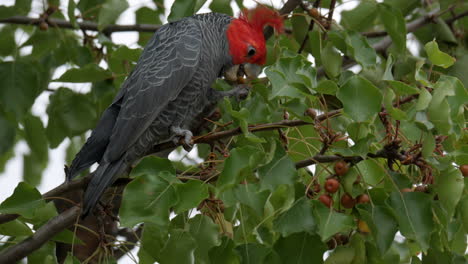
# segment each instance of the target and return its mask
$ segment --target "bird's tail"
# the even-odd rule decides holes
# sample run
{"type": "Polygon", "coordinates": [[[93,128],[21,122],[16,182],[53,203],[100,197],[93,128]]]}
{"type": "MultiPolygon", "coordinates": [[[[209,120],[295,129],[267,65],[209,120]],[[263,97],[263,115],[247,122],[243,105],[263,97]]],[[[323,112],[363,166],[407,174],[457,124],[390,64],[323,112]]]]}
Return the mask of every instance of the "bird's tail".
{"type": "Polygon", "coordinates": [[[82,218],[86,217],[95,206],[100,199],[106,189],[120,176],[125,172],[128,167],[128,163],[122,158],[118,160],[108,163],[103,163],[98,167],[93,176],[85,192],[83,200],[83,207],[82,218]]]}

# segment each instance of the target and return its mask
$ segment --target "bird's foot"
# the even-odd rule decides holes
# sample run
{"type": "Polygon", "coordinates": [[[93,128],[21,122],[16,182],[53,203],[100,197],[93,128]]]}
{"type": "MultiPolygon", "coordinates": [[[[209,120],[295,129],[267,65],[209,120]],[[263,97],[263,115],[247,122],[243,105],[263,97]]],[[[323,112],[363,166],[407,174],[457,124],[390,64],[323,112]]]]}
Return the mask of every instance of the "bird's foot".
{"type": "Polygon", "coordinates": [[[189,152],[193,147],[192,136],[193,138],[193,134],[190,130],[179,128],[181,127],[173,127],[175,126],[171,127],[171,131],[176,135],[173,137],[173,141],[175,144],[179,144],[182,140],[182,146],[183,146],[185,150],[189,152]]]}
{"type": "Polygon", "coordinates": [[[224,91],[223,94],[223,96],[234,97],[236,97],[238,101],[244,100],[248,97],[249,93],[249,86],[245,84],[238,84],[240,85],[235,85],[234,88],[228,91],[224,91]]]}

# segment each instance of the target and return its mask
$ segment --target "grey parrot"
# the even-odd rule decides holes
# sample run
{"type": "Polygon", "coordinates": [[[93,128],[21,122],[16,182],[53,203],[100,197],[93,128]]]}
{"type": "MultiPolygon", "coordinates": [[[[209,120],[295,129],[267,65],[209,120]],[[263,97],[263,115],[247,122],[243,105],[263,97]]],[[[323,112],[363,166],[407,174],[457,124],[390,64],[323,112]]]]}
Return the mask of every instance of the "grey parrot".
{"type": "Polygon", "coordinates": [[[223,93],[210,87],[216,79],[221,77],[234,78],[239,74],[244,74],[251,79],[260,72],[260,66],[264,64],[266,59],[266,47],[262,29],[267,25],[274,27],[277,31],[281,31],[283,24],[282,18],[273,10],[261,6],[251,10],[244,10],[238,19],[224,14],[212,13],[200,14],[163,25],[154,35],[145,48],[134,69],[125,81],[112,103],[104,112],[100,120],[66,172],[67,180],[70,180],[96,162],[100,163],[85,191],[83,201],[83,216],[87,216],[95,206],[106,189],[110,186],[136,162],[143,157],[151,147],[159,143],[170,141],[183,141],[185,146],[191,146],[192,129],[201,113],[215,107],[217,102],[223,97],[236,95],[243,92],[241,87],[223,93]]]}

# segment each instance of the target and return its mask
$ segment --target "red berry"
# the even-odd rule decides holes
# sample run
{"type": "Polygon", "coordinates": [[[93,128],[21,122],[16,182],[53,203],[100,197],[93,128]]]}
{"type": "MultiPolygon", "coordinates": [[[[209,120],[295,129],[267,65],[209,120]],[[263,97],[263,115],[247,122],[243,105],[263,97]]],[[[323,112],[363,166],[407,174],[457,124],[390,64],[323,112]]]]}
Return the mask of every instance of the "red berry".
{"type": "Polygon", "coordinates": [[[327,192],[330,193],[336,193],[339,188],[340,184],[338,180],[332,178],[327,180],[324,187],[327,192]]]}
{"type": "Polygon", "coordinates": [[[39,29],[43,31],[46,31],[48,28],[49,27],[47,22],[43,21],[39,24],[39,29]]]}
{"type": "Polygon", "coordinates": [[[361,194],[363,195],[359,195],[357,198],[357,203],[361,204],[366,203],[368,203],[370,200],[368,195],[366,194],[361,194]]]}
{"type": "Polygon", "coordinates": [[[345,193],[341,198],[341,203],[345,208],[349,209],[354,207],[356,203],[356,200],[353,198],[347,193],[345,193]]]}
{"type": "Polygon", "coordinates": [[[334,169],[336,174],[339,176],[343,176],[344,175],[348,172],[349,168],[347,163],[344,161],[337,161],[339,162],[335,163],[334,169]]]}
{"type": "Polygon", "coordinates": [[[465,165],[461,165],[460,168],[459,168],[462,173],[462,174],[464,177],[468,177],[468,164],[463,164],[465,165]]]}
{"type": "Polygon", "coordinates": [[[319,199],[319,201],[323,203],[323,204],[329,208],[331,208],[333,204],[333,201],[331,196],[329,195],[323,194],[321,195],[320,195],[318,199],[319,199]]]}

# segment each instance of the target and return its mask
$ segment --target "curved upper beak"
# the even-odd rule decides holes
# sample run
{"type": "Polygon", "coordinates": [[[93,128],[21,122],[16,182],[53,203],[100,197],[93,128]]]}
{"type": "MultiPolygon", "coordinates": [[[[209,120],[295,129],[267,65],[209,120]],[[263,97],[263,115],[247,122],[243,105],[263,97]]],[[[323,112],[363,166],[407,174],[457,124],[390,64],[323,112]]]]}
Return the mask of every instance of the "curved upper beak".
{"type": "Polygon", "coordinates": [[[243,69],[247,80],[253,80],[257,78],[260,73],[261,73],[262,69],[259,65],[255,64],[245,63],[243,69]]]}
{"type": "Polygon", "coordinates": [[[255,64],[245,63],[246,64],[234,65],[225,71],[224,74],[225,78],[230,81],[238,81],[239,77],[243,77],[245,75],[246,79],[248,80],[252,80],[256,79],[261,72],[262,68],[258,65],[255,64]]]}

